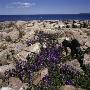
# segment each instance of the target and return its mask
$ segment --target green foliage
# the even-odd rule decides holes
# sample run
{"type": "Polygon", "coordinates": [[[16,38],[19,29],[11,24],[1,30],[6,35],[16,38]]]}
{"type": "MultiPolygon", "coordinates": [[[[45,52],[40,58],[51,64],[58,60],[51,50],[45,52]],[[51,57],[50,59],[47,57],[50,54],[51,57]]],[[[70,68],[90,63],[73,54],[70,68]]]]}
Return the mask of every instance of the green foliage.
{"type": "Polygon", "coordinates": [[[87,75],[81,75],[81,76],[77,78],[76,85],[81,86],[79,87],[83,88],[87,90],[90,90],[90,77],[87,75]]]}

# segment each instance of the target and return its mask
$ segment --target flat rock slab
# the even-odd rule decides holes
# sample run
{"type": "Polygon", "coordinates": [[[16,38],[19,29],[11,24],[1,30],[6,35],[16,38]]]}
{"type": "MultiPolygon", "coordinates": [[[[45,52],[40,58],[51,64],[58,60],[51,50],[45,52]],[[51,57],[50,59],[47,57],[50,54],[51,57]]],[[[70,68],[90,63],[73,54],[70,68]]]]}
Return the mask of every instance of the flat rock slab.
{"type": "Polygon", "coordinates": [[[5,76],[5,74],[4,76],[5,71],[10,70],[15,68],[16,67],[12,64],[10,64],[8,65],[0,66],[0,77],[5,76]]]}
{"type": "Polygon", "coordinates": [[[49,69],[45,68],[39,71],[34,75],[33,84],[36,85],[43,79],[43,76],[44,78],[47,74],[48,76],[48,70],[49,69]]]}
{"type": "Polygon", "coordinates": [[[9,87],[2,87],[0,90],[15,90],[9,87]]]}
{"type": "Polygon", "coordinates": [[[12,76],[9,80],[9,87],[13,88],[13,90],[19,90],[21,88],[23,84],[20,79],[13,77],[12,76]]]}
{"type": "Polygon", "coordinates": [[[73,87],[75,86],[69,85],[65,85],[63,86],[58,90],[84,90],[84,89],[73,87]]]}

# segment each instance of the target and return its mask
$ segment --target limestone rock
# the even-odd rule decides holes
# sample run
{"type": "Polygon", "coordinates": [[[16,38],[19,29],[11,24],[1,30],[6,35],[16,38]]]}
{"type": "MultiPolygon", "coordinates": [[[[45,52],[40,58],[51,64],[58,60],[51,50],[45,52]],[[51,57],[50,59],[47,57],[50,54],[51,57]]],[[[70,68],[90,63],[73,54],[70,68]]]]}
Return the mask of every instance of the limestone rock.
{"type": "Polygon", "coordinates": [[[59,24],[59,26],[61,29],[66,27],[66,25],[62,22],[57,23],[59,24]]]}
{"type": "Polygon", "coordinates": [[[0,90],[15,90],[9,87],[2,87],[0,90]]]}
{"type": "Polygon", "coordinates": [[[20,89],[18,90],[27,90],[28,86],[27,83],[24,83],[20,89]]]}
{"type": "Polygon", "coordinates": [[[10,37],[13,42],[19,39],[19,31],[15,30],[11,31],[13,32],[8,33],[8,37],[9,35],[10,37]]]}
{"type": "Polygon", "coordinates": [[[1,32],[1,36],[2,40],[6,39],[6,38],[8,35],[9,34],[5,32],[1,32]]]}
{"type": "Polygon", "coordinates": [[[40,51],[40,43],[36,43],[34,44],[29,47],[24,48],[23,50],[16,55],[17,60],[20,59],[22,60],[26,60],[27,55],[31,53],[32,52],[39,53],[40,51]]]}
{"type": "Polygon", "coordinates": [[[28,52],[32,52],[39,53],[40,52],[40,48],[41,46],[39,42],[36,42],[36,43],[30,46],[31,47],[26,47],[24,50],[28,52]]]}
{"type": "Polygon", "coordinates": [[[7,49],[8,44],[5,42],[0,42],[0,52],[3,50],[7,49]]]}
{"type": "Polygon", "coordinates": [[[8,65],[0,66],[0,78],[6,77],[4,73],[9,70],[15,69],[15,68],[14,64],[10,64],[8,65]]]}
{"type": "Polygon", "coordinates": [[[85,44],[85,46],[90,47],[90,41],[87,41],[85,44]]]}
{"type": "Polygon", "coordinates": [[[44,78],[47,74],[48,76],[48,69],[46,68],[43,69],[35,73],[37,74],[34,75],[33,84],[36,85],[43,79],[43,76],[44,78]]]}
{"type": "Polygon", "coordinates": [[[27,22],[25,21],[17,21],[15,25],[18,26],[16,27],[22,26],[27,22]]]}
{"type": "Polygon", "coordinates": [[[35,35],[35,33],[32,29],[32,31],[26,32],[26,33],[23,37],[22,39],[24,42],[28,40],[33,40],[35,35]]]}
{"type": "Polygon", "coordinates": [[[22,51],[24,47],[25,48],[27,46],[19,42],[17,43],[13,43],[9,45],[8,46],[7,48],[11,49],[9,50],[14,50],[15,51],[15,55],[16,54],[22,51]]]}
{"type": "Polygon", "coordinates": [[[78,23],[74,23],[74,27],[79,28],[80,28],[80,24],[78,23]]]}
{"type": "Polygon", "coordinates": [[[85,54],[84,57],[84,63],[85,65],[90,64],[90,54],[85,54]]]}
{"type": "Polygon", "coordinates": [[[73,87],[75,86],[69,85],[65,85],[63,86],[58,90],[84,90],[84,89],[73,87]]]}
{"type": "Polygon", "coordinates": [[[75,59],[75,60],[65,62],[69,65],[73,65],[72,66],[78,69],[80,69],[80,65],[78,61],[78,60],[75,59]]]}
{"type": "Polygon", "coordinates": [[[19,52],[15,57],[18,61],[19,60],[28,61],[26,59],[27,55],[31,52],[24,51],[19,52]]]}
{"type": "Polygon", "coordinates": [[[10,87],[14,90],[20,90],[21,86],[22,88],[23,83],[22,83],[20,79],[19,81],[19,78],[12,77],[10,78],[9,79],[9,87],[10,87]]]}
{"type": "Polygon", "coordinates": [[[66,28],[72,28],[72,24],[68,23],[67,25],[66,23],[66,28]]]}
{"type": "Polygon", "coordinates": [[[0,52],[0,63],[2,63],[2,65],[8,64],[7,60],[7,56],[8,52],[7,50],[4,50],[0,52]]]}
{"type": "MultiPolygon", "coordinates": [[[[88,42],[88,37],[85,35],[80,35],[82,36],[77,36],[76,38],[83,47],[87,41],[88,42]]],[[[88,44],[89,43],[87,43],[87,44],[88,44]]]]}

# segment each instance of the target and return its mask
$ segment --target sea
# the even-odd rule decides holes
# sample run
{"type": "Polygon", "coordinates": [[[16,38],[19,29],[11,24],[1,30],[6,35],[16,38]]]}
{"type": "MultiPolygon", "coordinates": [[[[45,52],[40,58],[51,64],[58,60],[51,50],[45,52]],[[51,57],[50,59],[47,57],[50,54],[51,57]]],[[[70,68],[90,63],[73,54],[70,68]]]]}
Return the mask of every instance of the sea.
{"type": "Polygon", "coordinates": [[[15,21],[20,20],[24,21],[37,20],[90,20],[90,14],[39,14],[37,15],[0,15],[0,21],[15,21]]]}

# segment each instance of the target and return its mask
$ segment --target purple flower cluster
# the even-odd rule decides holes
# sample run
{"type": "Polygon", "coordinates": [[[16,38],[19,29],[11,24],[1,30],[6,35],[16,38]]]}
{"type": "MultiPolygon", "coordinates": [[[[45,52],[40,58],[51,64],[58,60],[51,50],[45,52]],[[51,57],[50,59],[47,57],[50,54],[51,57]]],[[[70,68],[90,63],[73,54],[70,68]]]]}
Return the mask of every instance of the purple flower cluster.
{"type": "MultiPolygon", "coordinates": [[[[44,58],[49,61],[48,62],[50,63],[50,62],[57,64],[60,62],[61,59],[61,50],[59,48],[56,48],[56,47],[50,47],[50,48],[46,48],[43,50],[39,56],[42,56],[42,58],[44,58]],[[41,55],[41,54],[43,54],[41,55]]],[[[44,60],[44,59],[43,59],[44,60]]]]}
{"type": "Polygon", "coordinates": [[[8,75],[10,77],[17,77],[23,82],[28,82],[30,85],[32,81],[33,73],[31,69],[30,70],[30,66],[26,61],[22,61],[20,62],[16,62],[16,67],[15,65],[16,69],[13,69],[6,72],[5,75],[8,75]],[[27,77],[27,81],[25,80],[27,77]]]}
{"type": "Polygon", "coordinates": [[[72,85],[73,83],[73,81],[71,80],[66,80],[65,84],[68,85],[72,85]]]}
{"type": "Polygon", "coordinates": [[[50,81],[51,78],[50,77],[46,75],[45,78],[44,76],[42,80],[44,84],[46,84],[50,85],[51,83],[51,79],[50,81]]]}
{"type": "Polygon", "coordinates": [[[83,74],[77,69],[70,65],[66,64],[65,64],[61,66],[63,67],[60,68],[60,71],[62,79],[66,85],[74,85],[76,80],[77,79],[83,74]]]}
{"type": "Polygon", "coordinates": [[[61,69],[60,69],[62,73],[66,74],[75,75],[79,75],[80,73],[81,72],[72,66],[67,64],[63,64],[65,65],[62,65],[61,69]]]}
{"type": "MultiPolygon", "coordinates": [[[[62,50],[59,46],[59,48],[57,48],[52,45],[52,47],[49,47],[49,46],[46,48],[42,48],[40,54],[32,53],[31,53],[26,57],[27,61],[18,60],[21,62],[16,62],[16,69],[12,70],[9,71],[9,75],[13,77],[17,77],[23,82],[28,82],[30,85],[32,83],[33,73],[40,70],[42,68],[46,67],[50,67],[57,65],[59,63],[60,63],[61,58],[62,56],[61,57],[62,53],[61,54],[62,50]]],[[[47,76],[43,78],[44,81],[48,83],[51,83],[48,81],[50,81],[48,76],[47,76]]],[[[54,71],[54,67],[53,68],[54,71]]]]}

